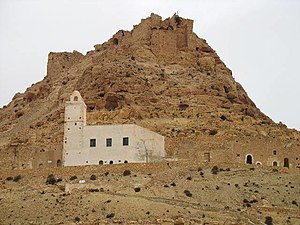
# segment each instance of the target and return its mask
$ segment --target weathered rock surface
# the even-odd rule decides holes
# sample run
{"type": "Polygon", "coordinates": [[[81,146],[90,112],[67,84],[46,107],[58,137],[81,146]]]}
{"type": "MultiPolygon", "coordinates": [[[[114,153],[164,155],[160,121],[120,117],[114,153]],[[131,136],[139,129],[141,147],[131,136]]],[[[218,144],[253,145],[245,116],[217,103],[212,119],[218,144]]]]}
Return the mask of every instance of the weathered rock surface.
{"type": "MultiPolygon", "coordinates": [[[[258,152],[270,151],[275,145],[283,149],[291,142],[292,164],[297,167],[296,157],[300,144],[298,131],[287,129],[283,124],[276,124],[256,107],[240,84],[235,81],[231,72],[205,40],[193,33],[193,21],[176,16],[162,20],[159,15],[152,14],[149,18],[144,19],[130,31],[119,31],[105,43],[96,45],[94,50],[90,51],[85,55],[75,51],[71,53],[50,53],[47,68],[47,74],[43,80],[31,86],[23,93],[17,93],[8,105],[0,109],[0,163],[2,168],[28,168],[42,166],[55,166],[61,158],[64,104],[74,89],[80,91],[88,107],[88,124],[134,123],[148,128],[166,136],[166,150],[170,158],[203,160],[203,151],[217,150],[223,153],[213,155],[212,160],[218,161],[225,160],[223,154],[236,155],[240,147],[233,148],[234,143],[243,146],[243,142],[250,149],[252,142],[258,152]]],[[[262,153],[261,157],[267,162],[271,162],[267,154],[262,153]]]]}

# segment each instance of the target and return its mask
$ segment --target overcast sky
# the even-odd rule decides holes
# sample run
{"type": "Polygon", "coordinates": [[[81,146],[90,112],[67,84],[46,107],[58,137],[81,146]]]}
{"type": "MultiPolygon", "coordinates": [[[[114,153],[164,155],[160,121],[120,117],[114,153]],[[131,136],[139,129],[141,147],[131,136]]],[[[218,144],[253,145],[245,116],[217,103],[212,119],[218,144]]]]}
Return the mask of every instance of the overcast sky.
{"type": "Polygon", "coordinates": [[[147,17],[153,12],[160,15],[164,18],[169,17],[178,11],[180,16],[194,20],[194,32],[200,37],[206,39],[233,73],[235,80],[241,84],[259,108],[276,122],[281,121],[289,127],[300,129],[300,78],[299,74],[300,56],[300,0],[196,0],[174,1],[126,0],[114,1],[86,0],[0,0],[0,107],[9,103],[16,92],[23,92],[32,84],[42,80],[46,73],[47,56],[49,52],[70,51],[77,50],[84,54],[96,44],[104,42],[120,29],[129,30],[143,18],[147,17]]]}

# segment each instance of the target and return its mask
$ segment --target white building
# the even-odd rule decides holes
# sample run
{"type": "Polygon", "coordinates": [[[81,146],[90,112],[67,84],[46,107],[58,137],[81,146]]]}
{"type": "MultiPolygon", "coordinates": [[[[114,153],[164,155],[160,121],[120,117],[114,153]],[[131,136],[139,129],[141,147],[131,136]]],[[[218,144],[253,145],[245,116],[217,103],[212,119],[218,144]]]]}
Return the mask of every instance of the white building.
{"type": "Polygon", "coordinates": [[[78,91],[74,91],[70,97],[70,101],[66,101],[65,110],[64,137],[63,154],[63,165],[66,166],[91,165],[106,164],[133,163],[143,163],[160,161],[165,157],[164,142],[164,137],[156,133],[142,127],[132,124],[108,125],[92,126],[86,125],[86,106],[83,99],[78,91]]]}

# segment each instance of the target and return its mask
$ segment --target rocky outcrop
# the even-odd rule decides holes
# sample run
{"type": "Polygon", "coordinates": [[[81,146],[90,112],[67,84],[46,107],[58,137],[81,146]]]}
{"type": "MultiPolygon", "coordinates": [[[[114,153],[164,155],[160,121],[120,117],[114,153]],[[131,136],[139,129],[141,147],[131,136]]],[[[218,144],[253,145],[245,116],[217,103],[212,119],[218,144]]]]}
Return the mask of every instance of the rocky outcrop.
{"type": "Polygon", "coordinates": [[[158,15],[152,14],[149,18],[144,19],[130,31],[120,30],[106,42],[102,44],[94,45],[95,49],[90,51],[85,56],[78,52],[49,53],[46,77],[41,81],[31,86],[23,93],[18,93],[9,104],[0,110],[0,163],[2,167],[15,167],[26,168],[49,165],[54,166],[61,158],[63,132],[64,104],[73,90],[79,90],[87,104],[88,115],[86,120],[89,124],[134,123],[158,132],[166,137],[166,149],[169,157],[200,159],[200,153],[209,146],[225,150],[224,141],[231,141],[248,142],[262,137],[279,140],[285,145],[291,142],[296,143],[292,146],[299,145],[299,132],[290,130],[285,127],[276,124],[256,107],[240,84],[235,81],[231,72],[205,40],[193,33],[193,21],[175,15],[164,20],[158,15]],[[207,137],[210,141],[214,145],[207,144],[207,137]],[[204,139],[206,144],[201,144],[204,139]]]}

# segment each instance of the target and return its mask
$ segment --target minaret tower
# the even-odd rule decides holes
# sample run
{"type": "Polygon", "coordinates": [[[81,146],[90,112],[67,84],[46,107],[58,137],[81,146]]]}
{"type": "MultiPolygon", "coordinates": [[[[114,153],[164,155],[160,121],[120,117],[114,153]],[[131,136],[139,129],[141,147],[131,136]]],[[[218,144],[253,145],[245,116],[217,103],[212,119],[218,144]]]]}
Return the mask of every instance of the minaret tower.
{"type": "Polygon", "coordinates": [[[86,105],[83,99],[78,91],[74,91],[70,97],[70,101],[65,102],[65,108],[64,131],[63,155],[63,165],[65,166],[82,165],[84,160],[81,154],[83,149],[83,130],[86,123],[86,105]]]}

